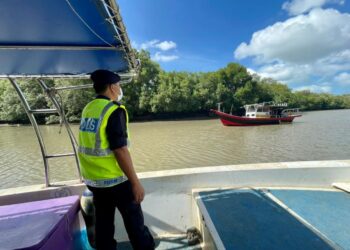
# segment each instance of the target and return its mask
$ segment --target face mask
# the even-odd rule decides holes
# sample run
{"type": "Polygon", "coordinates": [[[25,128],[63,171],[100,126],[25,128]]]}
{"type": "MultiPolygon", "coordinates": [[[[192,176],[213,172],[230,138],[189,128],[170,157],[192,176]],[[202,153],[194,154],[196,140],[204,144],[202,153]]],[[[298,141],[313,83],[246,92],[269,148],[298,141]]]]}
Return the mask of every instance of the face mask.
{"type": "Polygon", "coordinates": [[[123,96],[123,92],[121,86],[120,88],[120,93],[117,98],[117,101],[120,102],[123,96]]]}

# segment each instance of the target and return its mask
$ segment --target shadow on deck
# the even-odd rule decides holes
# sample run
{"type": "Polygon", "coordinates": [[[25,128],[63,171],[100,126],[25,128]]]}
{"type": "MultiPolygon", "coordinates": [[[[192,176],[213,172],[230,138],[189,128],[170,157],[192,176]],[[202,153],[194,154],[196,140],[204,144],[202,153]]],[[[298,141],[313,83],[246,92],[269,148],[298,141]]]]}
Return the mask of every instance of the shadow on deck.
{"type": "MultiPolygon", "coordinates": [[[[183,236],[155,238],[156,248],[156,250],[178,250],[182,249],[195,250],[199,250],[201,249],[200,245],[190,246],[189,247],[188,242],[185,234],[183,236]]],[[[118,249],[123,250],[131,250],[133,249],[130,243],[131,242],[122,242],[118,243],[118,249]]]]}

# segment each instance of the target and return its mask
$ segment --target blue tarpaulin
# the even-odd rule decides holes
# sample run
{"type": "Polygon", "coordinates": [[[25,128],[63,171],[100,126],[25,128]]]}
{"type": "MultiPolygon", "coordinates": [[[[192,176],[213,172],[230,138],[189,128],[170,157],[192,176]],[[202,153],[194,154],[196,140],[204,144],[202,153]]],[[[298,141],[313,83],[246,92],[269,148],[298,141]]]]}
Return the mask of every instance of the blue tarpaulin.
{"type": "Polygon", "coordinates": [[[0,76],[33,76],[86,75],[97,69],[108,69],[115,72],[126,73],[132,70],[135,64],[129,41],[119,14],[119,10],[114,0],[2,0],[0,7],[0,76]]]}

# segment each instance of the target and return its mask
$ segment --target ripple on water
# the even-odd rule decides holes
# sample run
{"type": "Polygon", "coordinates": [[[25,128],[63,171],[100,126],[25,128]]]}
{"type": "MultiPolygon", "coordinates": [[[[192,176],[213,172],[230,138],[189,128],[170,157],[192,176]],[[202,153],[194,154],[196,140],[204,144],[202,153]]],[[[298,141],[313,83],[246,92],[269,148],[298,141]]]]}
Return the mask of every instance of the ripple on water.
{"type": "MultiPolygon", "coordinates": [[[[350,110],[308,112],[291,124],[254,127],[224,127],[218,120],[179,121],[134,123],[130,124],[132,146],[131,151],[135,168],[139,171],[146,171],[196,167],[267,162],[318,160],[349,159],[350,145],[350,110]]],[[[27,125],[22,127],[0,127],[0,155],[1,159],[0,172],[0,188],[44,183],[44,169],[40,151],[33,129],[27,125]]],[[[58,135],[59,126],[40,126],[49,153],[56,153],[71,152],[71,146],[64,131],[58,135]]],[[[60,160],[50,160],[50,173],[52,180],[68,180],[76,177],[76,171],[74,159],[70,158],[60,158],[60,160]]],[[[73,130],[76,134],[79,126],[73,126],[73,130]]]]}

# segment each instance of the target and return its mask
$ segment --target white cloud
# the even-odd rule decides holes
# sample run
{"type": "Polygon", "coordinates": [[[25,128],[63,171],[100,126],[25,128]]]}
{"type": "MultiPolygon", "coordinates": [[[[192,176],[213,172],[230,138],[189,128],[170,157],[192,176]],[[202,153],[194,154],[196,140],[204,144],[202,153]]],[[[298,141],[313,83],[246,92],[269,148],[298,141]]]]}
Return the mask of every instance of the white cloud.
{"type": "MultiPolygon", "coordinates": [[[[157,39],[155,39],[143,43],[139,46],[135,47],[137,48],[144,49],[144,50],[153,49],[159,49],[163,51],[165,51],[176,48],[177,46],[177,44],[175,42],[171,41],[161,41],[157,39]]],[[[136,43],[133,44],[137,45],[136,43]]]]}
{"type": "Polygon", "coordinates": [[[161,41],[157,39],[152,39],[154,40],[147,41],[141,44],[135,43],[137,42],[132,41],[132,46],[137,49],[140,50],[140,49],[149,50],[151,53],[151,59],[160,62],[167,62],[175,60],[179,58],[179,56],[172,54],[174,55],[165,54],[162,52],[167,51],[177,48],[177,44],[175,42],[171,41],[161,41]]]}
{"type": "Polygon", "coordinates": [[[177,55],[167,55],[163,54],[160,52],[156,52],[154,56],[153,55],[152,59],[159,62],[167,62],[175,60],[179,58],[177,55]]]}
{"type": "Polygon", "coordinates": [[[309,90],[312,92],[321,93],[330,93],[332,88],[330,86],[316,85],[306,85],[308,86],[303,86],[296,89],[295,89],[296,91],[309,90]]]}
{"type": "Polygon", "coordinates": [[[323,82],[325,81],[343,85],[347,84],[346,83],[345,73],[350,72],[350,60],[346,60],[346,53],[342,53],[334,54],[328,57],[309,64],[302,64],[280,63],[270,64],[264,65],[256,69],[257,73],[262,77],[267,78],[272,78],[278,81],[288,84],[292,84],[296,86],[303,84],[307,82],[323,82]],[[337,74],[338,74],[338,78],[335,78],[337,74]]]}
{"type": "Polygon", "coordinates": [[[350,14],[346,13],[341,13],[333,9],[314,9],[308,14],[290,18],[283,22],[276,23],[264,29],[253,33],[250,43],[241,43],[236,49],[234,53],[236,59],[252,58],[255,65],[254,69],[260,76],[274,79],[292,86],[298,89],[307,89],[318,92],[330,92],[332,85],[345,86],[350,72],[350,14]],[[305,86],[307,83],[311,83],[309,87],[305,86]]]}
{"type": "Polygon", "coordinates": [[[151,48],[155,48],[155,47],[159,42],[159,40],[155,39],[150,41],[145,42],[140,45],[140,48],[146,50],[151,48]]]}
{"type": "Polygon", "coordinates": [[[341,72],[344,72],[349,71],[350,73],[350,50],[346,50],[341,52],[332,54],[327,57],[321,59],[312,64],[313,70],[314,73],[330,79],[335,75],[341,72]]]}
{"type": "Polygon", "coordinates": [[[267,65],[260,68],[257,71],[260,76],[264,78],[271,78],[276,80],[287,84],[294,83],[302,83],[307,82],[310,80],[310,76],[313,72],[312,66],[311,68],[310,65],[295,65],[289,64],[279,63],[277,64],[267,65]]]}
{"type": "Polygon", "coordinates": [[[338,4],[343,5],[345,1],[346,0],[294,0],[290,1],[284,2],[282,8],[287,11],[290,15],[298,15],[309,11],[314,8],[322,7],[326,4],[338,4]]]}
{"type": "Polygon", "coordinates": [[[344,72],[341,73],[334,77],[334,80],[335,82],[341,84],[339,85],[347,86],[349,85],[350,87],[350,73],[344,72]]]}
{"type": "Polygon", "coordinates": [[[252,75],[253,75],[258,73],[254,70],[250,68],[247,68],[248,73],[252,75]]]}
{"type": "Polygon", "coordinates": [[[330,56],[323,58],[317,61],[317,64],[322,65],[324,66],[325,72],[325,73],[330,72],[339,71],[350,70],[350,50],[345,50],[340,52],[331,54],[330,56]]]}
{"type": "Polygon", "coordinates": [[[166,41],[156,44],[156,47],[162,50],[163,51],[165,51],[176,48],[177,46],[175,42],[171,41],[166,41]]]}
{"type": "Polygon", "coordinates": [[[350,49],[350,15],[339,13],[337,10],[331,9],[324,10],[320,9],[314,9],[307,15],[302,15],[288,19],[284,22],[279,22],[262,30],[255,32],[249,44],[241,43],[235,51],[234,54],[237,59],[241,59],[252,56],[255,57],[256,63],[265,63],[277,61],[296,63],[309,63],[327,56],[333,53],[345,50],[350,49]]]}
{"type": "Polygon", "coordinates": [[[349,50],[338,53],[334,53],[329,56],[308,64],[303,64],[283,63],[283,62],[271,64],[266,64],[256,69],[257,73],[261,76],[267,78],[272,78],[287,84],[294,83],[294,85],[312,81],[312,80],[317,78],[329,81],[334,82],[333,79],[336,74],[343,72],[350,72],[350,50],[349,50]]]}

